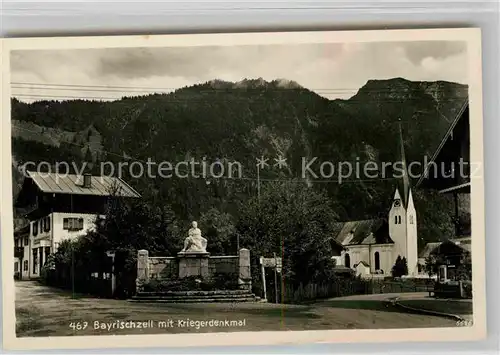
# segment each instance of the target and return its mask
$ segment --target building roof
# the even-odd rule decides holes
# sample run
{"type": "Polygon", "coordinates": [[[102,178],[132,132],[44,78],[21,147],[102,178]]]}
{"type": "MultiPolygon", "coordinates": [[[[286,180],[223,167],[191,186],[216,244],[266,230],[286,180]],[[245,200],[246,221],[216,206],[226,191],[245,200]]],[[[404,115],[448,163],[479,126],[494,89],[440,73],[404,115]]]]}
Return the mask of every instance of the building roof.
{"type": "Polygon", "coordinates": [[[457,237],[449,240],[457,244],[471,244],[471,238],[470,236],[466,236],[464,237],[457,237]]]}
{"type": "Polygon", "coordinates": [[[459,247],[468,252],[471,253],[471,244],[457,244],[459,247]]]}
{"type": "Polygon", "coordinates": [[[360,264],[366,267],[369,267],[369,264],[364,261],[360,261],[360,262],[353,266],[356,267],[360,264]]]}
{"type": "Polygon", "coordinates": [[[387,220],[379,218],[380,219],[360,220],[356,221],[340,222],[336,223],[334,228],[335,240],[342,245],[357,245],[380,244],[385,244],[394,243],[389,236],[387,220]]]}
{"type": "Polygon", "coordinates": [[[424,249],[421,250],[418,257],[421,258],[427,258],[435,249],[441,245],[441,242],[430,242],[425,245],[424,249]]]}
{"type": "Polygon", "coordinates": [[[459,237],[455,238],[451,238],[446,240],[442,242],[431,242],[426,244],[424,248],[419,254],[419,258],[427,258],[431,254],[438,251],[440,246],[444,243],[451,243],[468,252],[471,252],[471,237],[459,237]]]}
{"type": "Polygon", "coordinates": [[[83,179],[83,175],[46,173],[32,172],[28,171],[27,175],[36,185],[42,192],[51,193],[89,195],[106,196],[115,195],[125,197],[133,197],[137,198],[141,195],[120,178],[105,176],[91,176],[91,187],[82,187],[83,179]]]}
{"type": "Polygon", "coordinates": [[[443,137],[441,141],[427,165],[424,169],[424,171],[417,182],[416,186],[420,186],[427,177],[429,170],[429,166],[435,161],[448,140],[452,134],[460,119],[465,118],[464,113],[469,107],[469,99],[467,95],[459,111],[452,122],[449,128],[443,137]]]}

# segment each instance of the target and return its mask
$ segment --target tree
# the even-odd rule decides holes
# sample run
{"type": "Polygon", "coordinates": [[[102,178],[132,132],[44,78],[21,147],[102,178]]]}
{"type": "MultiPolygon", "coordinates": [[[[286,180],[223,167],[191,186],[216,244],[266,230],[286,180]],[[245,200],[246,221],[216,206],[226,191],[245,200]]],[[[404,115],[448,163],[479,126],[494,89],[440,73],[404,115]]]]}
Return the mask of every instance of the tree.
{"type": "Polygon", "coordinates": [[[400,277],[404,275],[408,275],[408,270],[407,261],[405,257],[401,258],[402,257],[398,255],[398,256],[394,265],[392,269],[392,276],[395,277],[400,277]]]}
{"type": "Polygon", "coordinates": [[[262,256],[272,256],[274,252],[283,258],[282,276],[290,283],[297,285],[301,283],[320,282],[329,278],[332,264],[331,258],[333,254],[332,247],[330,243],[333,233],[332,225],[336,220],[337,216],[331,207],[330,202],[325,195],[310,188],[302,181],[272,182],[266,184],[262,189],[260,199],[256,197],[248,201],[242,206],[237,228],[242,246],[250,249],[255,260],[262,256]]]}
{"type": "Polygon", "coordinates": [[[96,220],[96,229],[75,239],[62,242],[59,247],[54,258],[55,268],[65,281],[65,287],[77,287],[82,291],[87,291],[86,281],[90,274],[95,272],[99,273],[110,272],[110,260],[106,252],[115,251],[115,261],[114,268],[117,279],[117,293],[126,297],[135,290],[135,284],[137,264],[136,256],[139,249],[147,249],[151,255],[172,255],[181,250],[182,243],[177,227],[178,223],[171,209],[167,206],[150,205],[139,199],[135,200],[128,200],[114,196],[109,199],[109,206],[105,218],[96,220]]]}
{"type": "Polygon", "coordinates": [[[406,257],[403,257],[402,260],[402,265],[401,267],[402,271],[402,275],[408,275],[408,266],[406,257]]]}
{"type": "Polygon", "coordinates": [[[212,208],[201,215],[199,223],[205,238],[208,240],[207,245],[207,250],[215,255],[227,255],[236,251],[236,228],[231,215],[227,213],[222,213],[216,208],[212,208]]]}

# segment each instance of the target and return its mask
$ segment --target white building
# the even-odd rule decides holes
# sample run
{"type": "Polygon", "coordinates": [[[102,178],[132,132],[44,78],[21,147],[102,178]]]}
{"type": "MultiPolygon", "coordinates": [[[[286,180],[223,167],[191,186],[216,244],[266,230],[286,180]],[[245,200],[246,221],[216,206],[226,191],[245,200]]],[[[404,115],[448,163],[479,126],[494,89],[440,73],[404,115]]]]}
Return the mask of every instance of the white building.
{"type": "Polygon", "coordinates": [[[391,271],[398,257],[406,259],[408,268],[408,276],[414,276],[418,274],[417,214],[415,208],[409,180],[400,126],[400,144],[401,162],[403,167],[402,186],[401,191],[396,187],[387,218],[341,222],[336,224],[335,238],[337,242],[343,245],[345,249],[338,260],[343,265],[350,268],[356,268],[357,273],[364,277],[391,276],[391,271]]]}
{"type": "Polygon", "coordinates": [[[38,278],[48,255],[55,252],[62,241],[80,236],[95,228],[95,222],[98,217],[105,215],[109,201],[113,196],[136,198],[141,197],[137,192],[121,179],[112,177],[84,175],[60,175],[48,173],[28,172],[14,207],[27,210],[25,217],[29,220],[29,224],[15,233],[15,253],[14,268],[19,270],[20,278],[25,279],[38,278]]]}

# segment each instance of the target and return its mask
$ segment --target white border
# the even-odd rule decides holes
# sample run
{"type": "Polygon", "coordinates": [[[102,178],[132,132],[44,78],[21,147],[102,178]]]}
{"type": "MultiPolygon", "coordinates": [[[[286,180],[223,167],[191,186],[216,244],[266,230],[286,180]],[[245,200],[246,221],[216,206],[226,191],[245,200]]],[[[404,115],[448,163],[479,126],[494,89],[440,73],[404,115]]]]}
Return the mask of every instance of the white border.
{"type": "Polygon", "coordinates": [[[5,348],[21,350],[72,348],[76,349],[101,348],[164,347],[258,345],[286,345],[312,343],[338,343],[424,341],[462,341],[483,339],[486,334],[485,264],[484,191],[483,173],[471,181],[472,241],[474,326],[467,328],[449,328],[373,330],[242,332],[199,334],[136,335],[118,336],[86,336],[31,338],[15,338],[15,320],[13,266],[12,260],[13,234],[11,161],[10,114],[10,50],[140,47],[193,46],[220,46],[243,45],[318,43],[456,40],[466,41],[468,45],[469,97],[469,107],[471,126],[471,159],[475,162],[483,162],[481,39],[480,29],[457,29],[397,30],[375,31],[344,31],[218,34],[176,35],[162,35],[42,38],[3,39],[1,43],[2,73],[1,168],[1,214],[3,298],[3,339],[5,348]]]}

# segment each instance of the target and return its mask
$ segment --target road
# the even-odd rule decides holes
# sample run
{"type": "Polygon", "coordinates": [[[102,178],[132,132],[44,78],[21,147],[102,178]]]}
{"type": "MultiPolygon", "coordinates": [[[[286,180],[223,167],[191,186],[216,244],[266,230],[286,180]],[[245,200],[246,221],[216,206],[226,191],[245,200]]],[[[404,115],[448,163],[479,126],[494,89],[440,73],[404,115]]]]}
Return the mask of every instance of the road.
{"type": "Polygon", "coordinates": [[[157,304],[137,303],[121,300],[101,299],[78,295],[73,295],[69,292],[43,286],[33,282],[16,282],[16,330],[18,337],[88,335],[151,334],[195,332],[281,330],[373,329],[436,327],[456,327],[455,321],[440,317],[405,313],[385,302],[385,295],[375,295],[327,300],[310,305],[282,305],[263,303],[221,303],[199,304],[157,304]],[[207,321],[207,323],[188,323],[187,319],[195,321],[207,321]],[[220,322],[215,325],[210,320],[220,322]]]}

